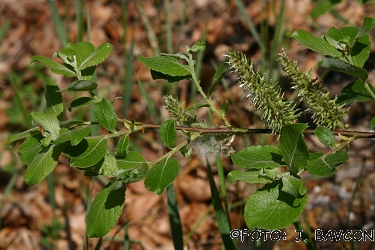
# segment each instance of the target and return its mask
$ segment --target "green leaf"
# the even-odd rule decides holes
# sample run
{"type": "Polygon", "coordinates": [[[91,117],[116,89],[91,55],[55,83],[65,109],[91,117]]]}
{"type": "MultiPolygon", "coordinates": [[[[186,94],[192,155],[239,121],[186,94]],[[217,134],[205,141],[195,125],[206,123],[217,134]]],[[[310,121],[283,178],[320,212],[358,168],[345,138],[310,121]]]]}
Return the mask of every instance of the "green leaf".
{"type": "Polygon", "coordinates": [[[38,135],[40,136],[33,136],[28,138],[19,146],[18,151],[21,161],[28,166],[43,149],[42,145],[41,145],[40,141],[42,138],[40,134],[38,135]]]}
{"type": "Polygon", "coordinates": [[[39,130],[38,126],[33,128],[29,129],[20,133],[12,135],[9,136],[7,140],[9,145],[11,143],[24,138],[29,137],[38,132],[39,130]]]}
{"type": "Polygon", "coordinates": [[[71,112],[72,108],[77,108],[86,106],[95,101],[92,97],[81,97],[74,99],[71,103],[70,107],[69,108],[69,112],[70,110],[71,112]]]}
{"type": "Polygon", "coordinates": [[[374,94],[374,89],[371,84],[367,82],[363,82],[359,80],[350,83],[344,87],[340,95],[337,99],[337,101],[336,101],[338,105],[345,105],[356,102],[362,102],[373,99],[372,98],[372,97],[369,93],[365,87],[365,84],[369,85],[368,86],[372,91],[374,94]]]}
{"type": "Polygon", "coordinates": [[[62,97],[61,93],[56,91],[60,91],[58,86],[52,78],[46,78],[47,86],[46,84],[45,97],[46,100],[48,111],[46,112],[54,114],[60,120],[64,119],[63,118],[63,110],[62,97]]]}
{"type": "Polygon", "coordinates": [[[96,66],[102,63],[108,56],[113,49],[113,45],[109,43],[105,43],[98,46],[82,63],[79,67],[79,70],[83,70],[84,69],[92,66],[96,66]]]}
{"type": "Polygon", "coordinates": [[[72,166],[84,168],[90,167],[94,165],[100,161],[104,156],[106,152],[106,147],[107,143],[106,139],[90,138],[86,138],[81,141],[78,145],[74,146],[69,145],[65,148],[64,152],[70,156],[71,160],[70,165],[72,166]]]}
{"type": "Polygon", "coordinates": [[[129,184],[130,183],[136,182],[144,179],[146,176],[148,172],[148,164],[145,162],[141,163],[143,164],[136,166],[138,167],[131,168],[127,170],[121,170],[123,169],[118,170],[115,174],[116,179],[121,180],[124,182],[129,184]]]}
{"type": "Polygon", "coordinates": [[[322,0],[318,1],[314,8],[311,10],[310,14],[313,18],[317,18],[317,17],[334,9],[342,0],[322,0]]]}
{"type": "Polygon", "coordinates": [[[110,177],[114,177],[116,173],[118,170],[116,158],[107,151],[104,157],[104,160],[101,166],[99,174],[110,177]]]}
{"type": "Polygon", "coordinates": [[[51,139],[53,140],[57,139],[59,135],[60,127],[59,122],[55,114],[49,113],[44,113],[32,111],[31,115],[33,119],[38,125],[42,126],[45,132],[44,133],[45,138],[47,135],[45,134],[49,133],[51,135],[51,139]]]}
{"type": "Polygon", "coordinates": [[[335,58],[339,58],[343,55],[337,50],[329,44],[322,38],[319,38],[312,35],[305,31],[301,30],[297,30],[290,36],[295,39],[303,45],[308,48],[320,54],[328,56],[335,58]]]}
{"type": "Polygon", "coordinates": [[[314,133],[322,144],[323,144],[330,147],[334,147],[336,142],[334,135],[328,128],[320,126],[318,126],[314,131],[314,133]]]}
{"type": "Polygon", "coordinates": [[[339,30],[333,27],[331,27],[324,36],[329,43],[328,37],[329,38],[336,43],[336,48],[344,53],[345,58],[352,64],[359,67],[363,67],[364,64],[367,60],[369,56],[371,48],[371,43],[368,35],[367,34],[357,37],[360,30],[358,27],[345,27],[339,30]]]}
{"type": "Polygon", "coordinates": [[[189,51],[196,52],[200,51],[204,51],[206,48],[206,43],[201,41],[196,42],[190,49],[189,47],[189,51]]]}
{"type": "Polygon", "coordinates": [[[150,170],[147,175],[145,181],[145,186],[148,190],[156,193],[157,194],[161,195],[165,188],[167,188],[174,180],[177,176],[179,172],[179,166],[177,161],[173,158],[169,158],[165,159],[159,164],[154,165],[150,170]]]}
{"type": "Polygon", "coordinates": [[[226,116],[226,115],[228,111],[229,105],[229,101],[227,100],[225,100],[222,104],[220,109],[220,113],[222,116],[226,116]]]}
{"type": "Polygon", "coordinates": [[[31,185],[37,184],[53,171],[56,166],[58,162],[58,159],[61,153],[65,146],[64,144],[56,146],[52,145],[42,151],[37,155],[36,155],[34,159],[27,168],[24,175],[25,180],[26,184],[31,185]]]}
{"type": "Polygon", "coordinates": [[[212,84],[210,87],[208,91],[209,95],[211,95],[215,89],[217,85],[224,77],[229,70],[230,69],[230,65],[228,64],[227,60],[224,60],[219,66],[214,75],[212,80],[212,84]]]}
{"type": "Polygon", "coordinates": [[[77,74],[73,71],[66,67],[58,63],[53,60],[46,57],[41,56],[37,55],[33,55],[30,60],[30,64],[36,61],[38,61],[45,65],[46,67],[50,68],[53,73],[65,76],[66,77],[77,77],[77,74]]]}
{"type": "Polygon", "coordinates": [[[132,175],[130,175],[130,180],[129,178],[128,183],[130,183],[137,182],[142,180],[147,176],[148,170],[148,164],[145,162],[143,162],[142,165],[135,169],[131,170],[132,171],[132,175]]]}
{"type": "Polygon", "coordinates": [[[173,120],[167,120],[163,122],[160,128],[160,135],[163,143],[169,148],[173,148],[176,138],[176,132],[173,120]]]}
{"type": "Polygon", "coordinates": [[[185,79],[190,79],[191,77],[191,75],[177,76],[173,76],[156,71],[151,69],[151,75],[154,80],[158,79],[162,79],[166,80],[170,83],[178,82],[185,79]]]}
{"type": "Polygon", "coordinates": [[[185,53],[179,52],[177,53],[172,54],[166,53],[160,53],[160,55],[164,56],[168,56],[173,57],[177,59],[188,61],[189,59],[189,55],[185,53]]]}
{"type": "Polygon", "coordinates": [[[97,193],[89,211],[86,218],[87,228],[87,235],[90,237],[101,237],[105,235],[116,225],[124,207],[126,186],[120,181],[116,181],[114,182],[110,182],[98,193],[97,193]]]}
{"type": "Polygon", "coordinates": [[[375,117],[374,117],[370,120],[369,124],[369,128],[370,130],[374,128],[375,124],[375,117]]]}
{"type": "Polygon", "coordinates": [[[349,45],[355,40],[355,36],[357,33],[359,29],[358,27],[345,27],[339,30],[334,27],[332,27],[325,33],[324,38],[329,38],[334,41],[340,46],[335,46],[331,44],[333,46],[337,49],[343,51],[345,50],[345,45],[349,45]]]}
{"type": "Polygon", "coordinates": [[[73,82],[68,85],[67,91],[91,91],[96,89],[98,85],[97,84],[97,83],[92,82],[88,80],[78,80],[80,81],[73,82]]]}
{"type": "Polygon", "coordinates": [[[296,198],[289,194],[281,190],[282,180],[278,180],[266,185],[262,188],[253,193],[247,201],[245,207],[245,220],[248,228],[252,231],[255,227],[273,230],[284,228],[296,221],[302,213],[307,202],[306,188],[304,186],[301,191],[306,194],[299,198],[296,198]]]}
{"type": "Polygon", "coordinates": [[[129,142],[129,137],[127,133],[125,136],[121,137],[121,138],[118,143],[116,147],[116,151],[117,155],[121,156],[125,156],[127,153],[129,142]]]}
{"type": "Polygon", "coordinates": [[[127,152],[125,159],[117,159],[118,170],[119,169],[124,170],[128,170],[133,169],[141,165],[145,162],[144,157],[138,152],[134,151],[131,151],[127,152]]]}
{"type": "Polygon", "coordinates": [[[291,195],[295,198],[298,198],[305,195],[306,193],[306,188],[304,185],[303,180],[302,180],[291,175],[289,173],[284,174],[281,180],[283,184],[281,189],[282,191],[291,195]]]}
{"type": "Polygon", "coordinates": [[[71,145],[74,146],[79,144],[85,136],[86,137],[91,131],[91,127],[88,126],[80,129],[64,131],[63,133],[60,129],[60,135],[53,143],[57,145],[63,143],[67,141],[71,141],[71,145]]]}
{"type": "Polygon", "coordinates": [[[80,68],[82,63],[94,52],[95,48],[90,42],[79,42],[75,44],[69,42],[66,46],[62,49],[61,54],[65,55],[71,60],[69,61],[74,61],[74,56],[77,66],[77,68],[80,68]]]}
{"type": "Polygon", "coordinates": [[[265,168],[277,168],[281,166],[286,164],[282,162],[282,157],[277,147],[272,145],[259,145],[255,146],[249,147],[230,156],[233,162],[233,163],[239,167],[244,168],[258,168],[256,169],[265,168]]]}
{"type": "MultiPolygon", "coordinates": [[[[362,26],[356,35],[354,43],[355,41],[356,43],[356,39],[360,37],[368,34],[375,26],[375,19],[367,17],[365,17],[364,21],[362,26]]],[[[353,45],[354,44],[350,45],[353,46],[353,45]]]]}
{"type": "Polygon", "coordinates": [[[356,66],[337,59],[326,57],[319,63],[319,66],[325,68],[345,73],[359,78],[364,82],[368,77],[368,72],[365,70],[361,68],[356,66]]]}
{"type": "Polygon", "coordinates": [[[310,174],[320,177],[326,177],[331,175],[337,172],[337,166],[345,162],[349,159],[347,152],[341,150],[334,153],[324,155],[317,159],[313,160],[308,163],[306,167],[310,174]]]}
{"type": "MultiPolygon", "coordinates": [[[[228,173],[227,177],[229,182],[232,183],[236,181],[240,181],[252,184],[259,183],[268,183],[274,180],[274,178],[271,178],[266,175],[268,174],[262,175],[260,174],[261,170],[255,169],[254,170],[250,170],[245,172],[244,171],[234,170],[228,173]]],[[[268,169],[265,169],[264,172],[267,173],[268,169]]],[[[276,170],[280,173],[279,169],[274,169],[276,170]]]]}
{"type": "Polygon", "coordinates": [[[303,138],[302,132],[308,127],[306,124],[289,124],[284,126],[283,126],[280,132],[280,142],[278,146],[284,161],[289,168],[289,171],[296,174],[305,167],[309,159],[310,155],[306,144],[303,138]]]}
{"type": "Polygon", "coordinates": [[[111,103],[105,98],[103,98],[101,102],[95,103],[94,108],[94,114],[99,123],[110,132],[115,132],[115,128],[117,123],[117,116],[115,112],[111,103]]]}
{"type": "Polygon", "coordinates": [[[186,112],[190,112],[194,111],[199,108],[206,107],[210,107],[209,104],[195,103],[195,104],[191,106],[186,109],[186,112]]]}
{"type": "Polygon", "coordinates": [[[193,73],[189,67],[189,66],[181,64],[176,58],[169,56],[161,56],[149,58],[146,58],[140,55],[139,57],[138,55],[138,60],[151,69],[162,73],[167,75],[174,76],[191,76],[193,73]]]}

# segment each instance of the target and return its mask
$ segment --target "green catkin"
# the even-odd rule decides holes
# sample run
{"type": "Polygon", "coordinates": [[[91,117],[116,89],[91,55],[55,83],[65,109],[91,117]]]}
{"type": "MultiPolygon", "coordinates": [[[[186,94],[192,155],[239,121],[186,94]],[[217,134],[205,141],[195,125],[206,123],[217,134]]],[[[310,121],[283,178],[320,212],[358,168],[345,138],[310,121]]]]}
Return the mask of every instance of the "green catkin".
{"type": "Polygon", "coordinates": [[[278,83],[272,82],[273,81],[267,82],[266,76],[254,71],[252,61],[250,64],[246,56],[241,52],[231,50],[227,53],[228,63],[231,67],[232,70],[238,74],[239,83],[247,98],[249,98],[256,109],[262,111],[262,121],[270,128],[274,134],[278,133],[284,125],[293,123],[298,117],[297,110],[292,102],[284,100],[281,94],[281,89],[278,83]]]}
{"type": "Polygon", "coordinates": [[[342,110],[342,106],[336,105],[336,98],[332,99],[329,98],[330,93],[324,90],[320,80],[316,78],[312,79],[311,72],[303,73],[298,70],[298,63],[295,59],[293,62],[287,57],[284,49],[277,55],[277,59],[286,75],[292,80],[293,88],[297,89],[300,97],[301,95],[301,100],[305,101],[313,113],[312,117],[315,124],[326,127],[330,129],[334,129],[337,127],[344,128],[343,119],[348,111],[342,110]]]}
{"type": "Polygon", "coordinates": [[[197,123],[196,119],[188,112],[187,111],[182,109],[181,105],[178,100],[172,97],[174,96],[168,95],[164,97],[164,106],[170,114],[176,125],[181,126],[192,126],[194,127],[197,123]]]}

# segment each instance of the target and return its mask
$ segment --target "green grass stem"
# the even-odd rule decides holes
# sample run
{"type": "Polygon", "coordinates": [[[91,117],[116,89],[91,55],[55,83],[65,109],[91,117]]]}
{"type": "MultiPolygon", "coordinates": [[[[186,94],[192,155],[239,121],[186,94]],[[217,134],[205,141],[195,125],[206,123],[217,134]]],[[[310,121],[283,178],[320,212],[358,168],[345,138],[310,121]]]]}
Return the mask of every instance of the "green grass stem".
{"type": "Polygon", "coordinates": [[[151,24],[150,20],[147,15],[144,9],[141,4],[141,0],[137,0],[135,1],[137,9],[139,12],[141,18],[146,30],[147,36],[149,40],[150,44],[156,55],[160,54],[160,51],[156,36],[151,24]]]}
{"type": "Polygon", "coordinates": [[[212,201],[216,217],[216,219],[223,243],[223,244],[227,250],[235,250],[234,245],[232,240],[230,237],[230,230],[231,232],[230,224],[227,214],[223,208],[218,190],[217,190],[210,164],[208,160],[209,159],[206,159],[207,169],[209,182],[210,184],[212,201]]]}
{"type": "Polygon", "coordinates": [[[63,46],[65,46],[68,42],[68,35],[63,23],[59,15],[56,7],[52,0],[46,0],[50,10],[51,14],[55,27],[57,34],[62,45],[63,46]]]}

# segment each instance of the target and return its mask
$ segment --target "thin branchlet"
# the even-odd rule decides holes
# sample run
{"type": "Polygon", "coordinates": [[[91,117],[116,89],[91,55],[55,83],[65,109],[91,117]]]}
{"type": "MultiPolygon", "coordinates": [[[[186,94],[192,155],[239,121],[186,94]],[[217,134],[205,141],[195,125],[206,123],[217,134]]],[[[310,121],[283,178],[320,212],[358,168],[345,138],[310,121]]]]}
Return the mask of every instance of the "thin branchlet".
{"type": "Polygon", "coordinates": [[[343,119],[348,111],[342,110],[342,106],[336,105],[336,98],[332,99],[329,98],[330,93],[323,89],[321,81],[317,78],[313,79],[310,71],[306,73],[299,72],[298,63],[295,59],[293,62],[287,57],[284,49],[283,48],[277,56],[277,59],[286,75],[292,80],[293,87],[297,90],[301,99],[306,102],[313,114],[312,116],[313,120],[317,125],[324,126],[330,129],[334,129],[337,127],[344,128],[343,119]]]}
{"type": "Polygon", "coordinates": [[[244,92],[246,97],[250,99],[255,108],[262,111],[262,121],[270,128],[274,134],[279,132],[281,130],[282,126],[293,123],[298,117],[296,106],[290,101],[283,100],[283,96],[281,93],[281,89],[277,82],[272,82],[272,80],[268,82],[264,74],[262,75],[254,70],[252,61],[251,64],[243,53],[231,50],[227,54],[228,62],[234,72],[238,74],[239,85],[244,92]]]}

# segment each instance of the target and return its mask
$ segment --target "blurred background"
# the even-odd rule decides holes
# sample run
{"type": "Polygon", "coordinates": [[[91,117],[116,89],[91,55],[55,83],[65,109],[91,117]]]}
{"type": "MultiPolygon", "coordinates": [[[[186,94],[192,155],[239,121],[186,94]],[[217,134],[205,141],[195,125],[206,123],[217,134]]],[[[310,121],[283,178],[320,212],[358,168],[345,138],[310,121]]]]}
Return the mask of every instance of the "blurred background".
{"type": "MultiPolygon", "coordinates": [[[[61,89],[66,88],[70,80],[53,74],[40,63],[29,64],[32,55],[51,57],[68,42],[90,41],[96,46],[108,42],[115,46],[107,60],[96,69],[100,95],[112,99],[123,97],[114,104],[117,116],[147,123],[154,123],[145,95],[149,97],[160,123],[169,117],[163,105],[163,95],[172,94],[187,106],[203,100],[189,82],[168,83],[152,80],[149,70],[137,60],[137,55],[150,56],[181,51],[199,41],[206,41],[206,51],[197,54],[197,71],[204,89],[208,90],[216,67],[224,60],[223,54],[230,49],[240,50],[254,60],[254,65],[274,80],[280,81],[288,98],[293,94],[274,58],[282,47],[286,48],[289,58],[298,60],[301,72],[311,71],[314,76],[322,78],[325,88],[332,92],[332,97],[339,95],[343,87],[354,79],[342,73],[327,72],[317,67],[321,57],[288,37],[299,28],[319,37],[331,27],[341,28],[348,25],[361,26],[365,17],[375,17],[375,1],[321,1],[329,4],[323,8],[314,0],[278,0],[274,1],[256,0],[249,1],[239,0],[95,0],[91,1],[75,0],[54,1],[44,0],[0,0],[0,249],[94,249],[99,239],[87,239],[85,232],[85,219],[86,211],[95,193],[103,187],[104,180],[91,180],[74,168],[69,167],[68,159],[61,157],[54,173],[38,185],[28,187],[23,180],[24,166],[20,161],[16,151],[21,142],[7,145],[7,138],[10,134],[24,131],[32,126],[30,112],[34,110],[42,111],[47,108],[44,100],[45,76],[53,77],[61,89]]],[[[337,174],[329,178],[315,179],[307,174],[303,175],[309,192],[309,202],[301,218],[302,224],[312,230],[375,229],[375,155],[374,140],[355,140],[350,151],[350,160],[341,167],[337,174]]],[[[165,195],[159,196],[146,190],[142,181],[128,186],[124,213],[118,224],[101,242],[101,249],[173,249],[165,195]]],[[[181,169],[175,184],[186,249],[221,249],[221,240],[214,215],[206,169],[197,151],[194,157],[187,159],[177,154],[181,169]]],[[[260,114],[242,97],[234,74],[229,74],[212,95],[218,106],[225,100],[231,100],[227,119],[234,127],[265,128],[260,121],[260,114]]],[[[226,186],[227,201],[231,208],[230,216],[232,228],[246,228],[243,218],[243,208],[247,197],[259,187],[242,183],[233,183],[226,186]]],[[[132,135],[132,148],[142,153],[148,162],[157,158],[164,152],[154,130],[143,134],[132,135]]],[[[375,114],[375,103],[352,104],[345,122],[351,125],[351,130],[368,131],[368,122],[375,114]]],[[[293,241],[295,227],[286,228],[287,240],[278,242],[238,242],[238,249],[306,249],[302,242],[293,241]]],[[[232,145],[236,151],[250,145],[277,143],[277,138],[266,135],[236,137],[232,145]]],[[[318,242],[319,249],[375,249],[375,242],[356,242],[352,247],[351,242],[318,242]]],[[[369,71],[369,82],[375,87],[375,32],[371,31],[372,48],[370,58],[364,68],[369,71]]],[[[74,110],[65,110],[65,119],[90,119],[90,109],[74,110]]],[[[313,136],[306,138],[310,151],[329,151],[313,136]]],[[[208,119],[214,127],[221,122],[215,117],[211,117],[203,110],[198,112],[198,119],[208,119]]],[[[64,103],[68,108],[71,101],[80,94],[63,93],[64,103]]],[[[225,156],[222,161],[226,173],[235,168],[225,156]]],[[[308,113],[300,122],[310,122],[308,113]]]]}

